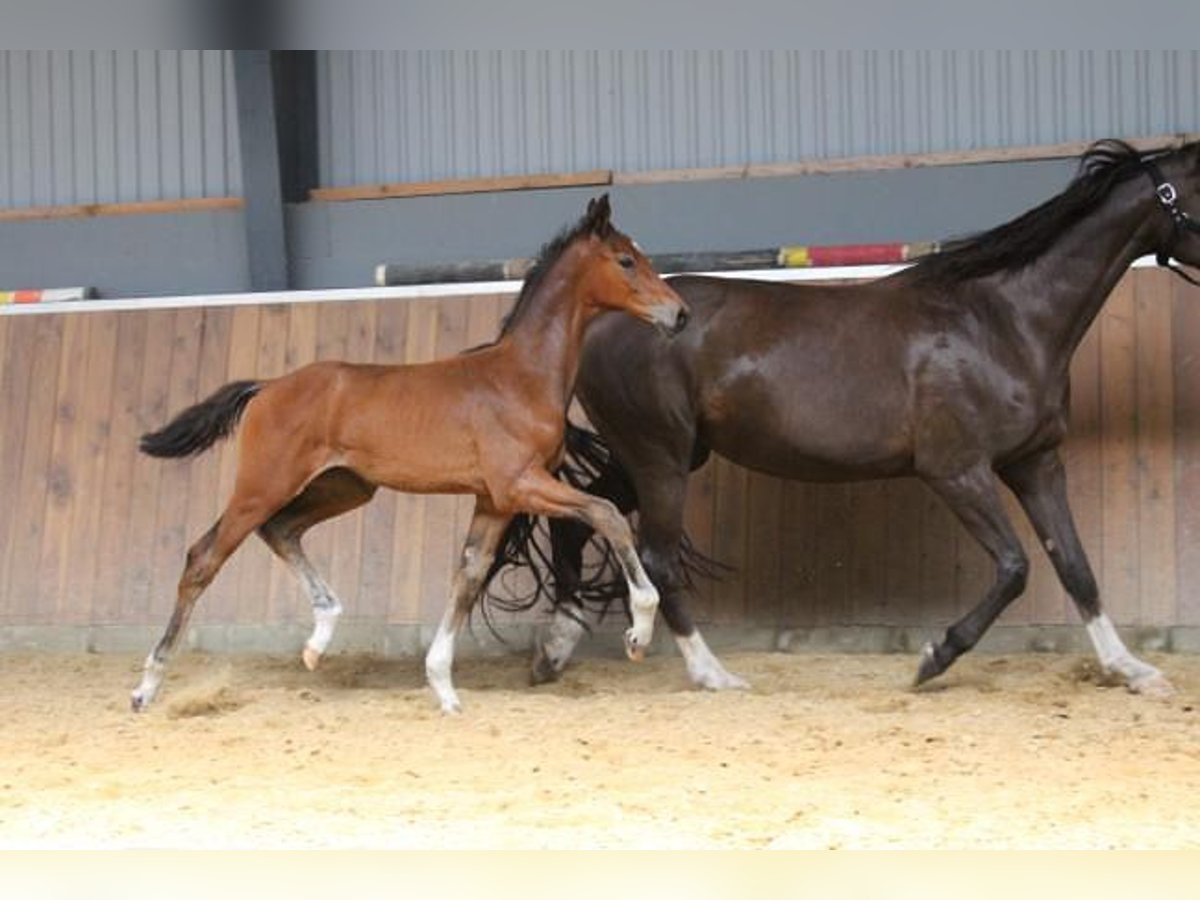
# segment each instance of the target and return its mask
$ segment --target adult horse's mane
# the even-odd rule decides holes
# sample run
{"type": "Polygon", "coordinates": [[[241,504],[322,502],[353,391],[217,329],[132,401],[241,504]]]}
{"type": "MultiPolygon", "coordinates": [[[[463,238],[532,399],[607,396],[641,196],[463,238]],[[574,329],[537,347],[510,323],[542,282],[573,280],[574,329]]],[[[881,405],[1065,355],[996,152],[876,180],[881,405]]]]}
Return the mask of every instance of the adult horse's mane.
{"type": "Polygon", "coordinates": [[[1117,185],[1143,171],[1142,161],[1169,151],[1140,152],[1127,143],[1116,139],[1105,139],[1092,144],[1082,156],[1076,176],[1062,192],[1010,221],[987,231],[947,243],[942,252],[919,259],[910,270],[912,276],[924,281],[954,283],[995,273],[1004,270],[1016,270],[1027,266],[1041,256],[1066,229],[1096,209],[1117,185]]]}

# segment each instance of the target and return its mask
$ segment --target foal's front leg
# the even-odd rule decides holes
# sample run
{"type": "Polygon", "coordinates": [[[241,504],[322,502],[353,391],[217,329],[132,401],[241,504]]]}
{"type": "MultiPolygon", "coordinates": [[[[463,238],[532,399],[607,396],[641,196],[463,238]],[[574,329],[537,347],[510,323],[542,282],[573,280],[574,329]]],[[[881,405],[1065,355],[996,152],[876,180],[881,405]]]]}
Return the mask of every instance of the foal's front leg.
{"type": "Polygon", "coordinates": [[[426,669],[427,681],[437,697],[440,708],[446,713],[457,713],[461,711],[461,704],[452,683],[452,669],[455,640],[478,598],[498,545],[511,516],[498,514],[488,501],[481,497],[477,502],[458,568],[453,579],[451,597],[434,639],[426,655],[426,669]]]}
{"type": "Polygon", "coordinates": [[[532,468],[522,476],[514,487],[513,503],[521,509],[536,515],[571,518],[584,522],[612,545],[628,585],[632,625],[625,633],[626,654],[635,661],[641,660],[653,637],[654,620],[659,604],[658,592],[646,573],[639,558],[628,523],[612,503],[579,490],[554,478],[548,471],[532,468]]]}

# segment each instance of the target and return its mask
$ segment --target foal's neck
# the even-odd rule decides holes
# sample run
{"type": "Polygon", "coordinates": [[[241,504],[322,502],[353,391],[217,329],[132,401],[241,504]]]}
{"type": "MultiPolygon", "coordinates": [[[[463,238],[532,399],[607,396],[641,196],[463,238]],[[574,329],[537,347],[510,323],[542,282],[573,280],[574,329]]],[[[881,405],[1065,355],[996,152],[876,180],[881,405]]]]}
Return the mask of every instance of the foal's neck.
{"type": "Polygon", "coordinates": [[[525,299],[519,313],[502,339],[516,371],[534,373],[536,378],[528,381],[531,389],[535,384],[548,401],[565,408],[573,392],[586,327],[595,312],[586,304],[582,286],[583,269],[577,248],[568,247],[543,276],[531,296],[525,299]]]}

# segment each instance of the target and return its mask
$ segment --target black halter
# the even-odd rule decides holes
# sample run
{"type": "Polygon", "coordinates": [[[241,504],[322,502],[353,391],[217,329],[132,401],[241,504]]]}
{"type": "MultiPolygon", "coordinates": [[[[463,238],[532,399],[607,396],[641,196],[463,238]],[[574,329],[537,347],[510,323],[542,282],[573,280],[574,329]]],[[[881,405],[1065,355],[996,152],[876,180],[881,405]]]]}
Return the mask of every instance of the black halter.
{"type": "Polygon", "coordinates": [[[1156,254],[1156,260],[1159,265],[1167,268],[1195,286],[1200,286],[1200,281],[1190,275],[1180,267],[1171,262],[1170,250],[1181,232],[1200,233],[1200,222],[1193,218],[1178,205],[1178,193],[1173,185],[1165,179],[1156,163],[1149,159],[1143,159],[1142,163],[1148,176],[1152,180],[1158,201],[1171,218],[1173,227],[1172,235],[1165,246],[1156,254]]]}

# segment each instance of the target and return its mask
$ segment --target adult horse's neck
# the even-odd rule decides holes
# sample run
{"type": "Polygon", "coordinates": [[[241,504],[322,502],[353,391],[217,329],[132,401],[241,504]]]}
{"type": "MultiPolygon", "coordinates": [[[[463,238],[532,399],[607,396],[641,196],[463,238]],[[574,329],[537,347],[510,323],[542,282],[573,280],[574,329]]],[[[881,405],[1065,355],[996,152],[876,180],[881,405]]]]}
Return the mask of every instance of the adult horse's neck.
{"type": "Polygon", "coordinates": [[[1049,371],[1065,374],[1072,356],[1105,301],[1134,260],[1155,250],[1169,225],[1148,180],[1136,176],[1117,185],[1097,209],[1065,230],[1060,238],[1035,261],[1018,272],[996,276],[998,292],[1008,298],[1025,338],[1039,346],[1049,371]]]}
{"type": "Polygon", "coordinates": [[[567,246],[541,277],[530,295],[522,300],[514,313],[514,319],[500,341],[518,369],[536,373],[537,379],[529,383],[531,388],[535,385],[547,401],[565,409],[573,392],[580,358],[585,327],[595,311],[587,308],[583,294],[587,255],[579,241],[567,246]]]}

